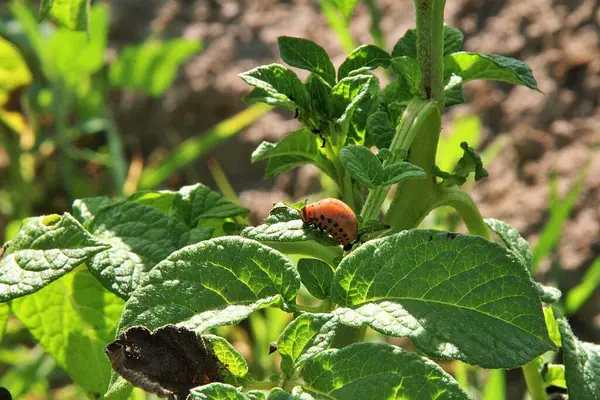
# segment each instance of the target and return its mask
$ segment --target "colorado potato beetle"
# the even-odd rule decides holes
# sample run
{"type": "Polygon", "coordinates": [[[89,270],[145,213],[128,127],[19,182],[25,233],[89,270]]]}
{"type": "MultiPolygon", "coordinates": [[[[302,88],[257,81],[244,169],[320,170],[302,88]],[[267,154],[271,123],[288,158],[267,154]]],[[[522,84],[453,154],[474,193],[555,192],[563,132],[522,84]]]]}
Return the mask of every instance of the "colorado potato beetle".
{"type": "Polygon", "coordinates": [[[358,222],[356,216],[353,211],[348,205],[341,201],[333,198],[327,198],[305,206],[301,210],[301,219],[306,223],[318,229],[326,231],[337,241],[344,246],[344,250],[348,251],[352,248],[353,242],[356,238],[358,233],[358,222]]]}

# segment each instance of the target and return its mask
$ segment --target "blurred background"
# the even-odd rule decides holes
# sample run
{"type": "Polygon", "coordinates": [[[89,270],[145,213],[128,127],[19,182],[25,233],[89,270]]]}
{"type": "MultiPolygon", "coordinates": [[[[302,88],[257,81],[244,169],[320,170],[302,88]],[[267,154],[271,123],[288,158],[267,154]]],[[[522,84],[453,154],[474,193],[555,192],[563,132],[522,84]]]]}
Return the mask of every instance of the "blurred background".
{"type": "MultiPolygon", "coordinates": [[[[251,210],[250,222],[261,223],[275,201],[300,199],[319,191],[327,192],[316,170],[306,166],[273,179],[263,179],[265,163],[250,164],[250,155],[262,140],[277,141],[299,126],[292,113],[273,111],[261,106],[248,107],[240,99],[250,91],[237,74],[263,64],[280,62],[276,38],[281,35],[305,37],[326,48],[337,68],[355,46],[372,42],[390,51],[397,39],[414,26],[413,3],[407,0],[360,0],[348,25],[329,1],[309,0],[143,0],[92,1],[91,36],[37,21],[38,2],[0,0],[0,243],[15,235],[24,217],[68,211],[74,198],[99,195],[123,196],[141,189],[177,188],[200,181],[233,197],[251,210]]],[[[504,220],[516,227],[533,246],[537,280],[561,289],[566,298],[565,307],[575,333],[584,341],[600,342],[600,153],[600,3],[596,0],[446,0],[446,23],[465,33],[464,50],[512,56],[529,64],[543,94],[522,87],[482,81],[465,85],[466,104],[450,108],[445,114],[439,163],[453,165],[458,157],[452,150],[464,139],[481,151],[489,177],[473,186],[471,192],[483,215],[504,220]]],[[[23,398],[44,398],[50,385],[56,398],[80,398],[81,394],[50,360],[42,359],[33,370],[23,398]]],[[[10,378],[16,364],[33,359],[40,350],[13,318],[0,353],[0,383],[10,378]]],[[[424,223],[432,226],[462,229],[451,212],[441,210],[424,223]]],[[[519,398],[523,385],[519,370],[508,372],[508,399],[519,398]]]]}

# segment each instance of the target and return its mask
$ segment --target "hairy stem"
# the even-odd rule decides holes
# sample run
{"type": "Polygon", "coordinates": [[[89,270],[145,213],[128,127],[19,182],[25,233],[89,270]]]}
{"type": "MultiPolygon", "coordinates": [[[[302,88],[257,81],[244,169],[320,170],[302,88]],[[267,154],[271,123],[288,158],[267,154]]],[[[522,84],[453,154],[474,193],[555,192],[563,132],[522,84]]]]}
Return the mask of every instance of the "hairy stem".
{"type": "Polygon", "coordinates": [[[443,64],[443,52],[444,12],[445,0],[414,0],[416,11],[417,47],[417,60],[421,68],[423,77],[421,87],[427,98],[436,102],[442,112],[444,105],[443,64]]]}

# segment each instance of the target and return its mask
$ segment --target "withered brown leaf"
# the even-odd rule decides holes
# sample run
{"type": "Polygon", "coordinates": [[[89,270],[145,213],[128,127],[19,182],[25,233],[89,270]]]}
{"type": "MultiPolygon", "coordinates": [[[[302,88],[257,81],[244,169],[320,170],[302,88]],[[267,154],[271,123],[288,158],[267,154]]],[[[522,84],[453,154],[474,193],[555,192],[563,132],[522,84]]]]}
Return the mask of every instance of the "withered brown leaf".
{"type": "Polygon", "coordinates": [[[192,388],[214,382],[222,381],[221,372],[225,369],[213,352],[195,332],[183,327],[172,325],[167,325],[156,330],[152,333],[145,326],[136,326],[129,328],[120,335],[118,339],[106,346],[105,350],[114,370],[133,385],[151,393],[174,400],[185,400],[189,394],[192,388]]]}

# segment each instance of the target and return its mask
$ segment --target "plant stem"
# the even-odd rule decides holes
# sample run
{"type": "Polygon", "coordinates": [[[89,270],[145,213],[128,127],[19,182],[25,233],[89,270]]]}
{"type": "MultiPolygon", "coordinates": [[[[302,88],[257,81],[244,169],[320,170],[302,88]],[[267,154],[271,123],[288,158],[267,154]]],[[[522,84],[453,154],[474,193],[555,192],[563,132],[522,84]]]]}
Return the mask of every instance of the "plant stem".
{"type": "Polygon", "coordinates": [[[398,187],[384,221],[393,227],[393,232],[398,232],[402,230],[415,228],[427,215],[433,208],[437,200],[436,178],[433,174],[441,124],[441,116],[437,104],[428,101],[428,106],[419,117],[420,121],[414,127],[416,136],[410,148],[409,162],[422,168],[427,174],[425,179],[407,181],[398,187]]]}
{"type": "Polygon", "coordinates": [[[442,112],[444,105],[443,64],[443,52],[444,12],[445,0],[414,0],[416,11],[417,53],[417,59],[422,71],[422,89],[428,99],[431,99],[436,102],[442,112]]]}
{"type": "MultiPolygon", "coordinates": [[[[396,128],[396,132],[390,145],[391,157],[383,163],[384,167],[399,161],[399,154],[408,151],[424,120],[425,110],[429,104],[421,99],[415,98],[409,104],[403,114],[400,122],[396,128]]],[[[391,186],[384,186],[370,191],[360,216],[364,219],[362,220],[376,219],[387,194],[391,186]]]]}
{"type": "Polygon", "coordinates": [[[435,208],[447,205],[453,207],[459,214],[465,223],[469,232],[472,234],[481,236],[487,239],[490,239],[488,228],[483,219],[477,207],[472,199],[468,194],[458,187],[453,187],[445,189],[439,190],[438,201],[432,208],[435,208]]]}
{"type": "Polygon", "coordinates": [[[528,392],[532,400],[547,400],[548,397],[546,393],[544,383],[538,369],[538,360],[537,358],[522,367],[522,369],[526,383],[528,392]]]}

